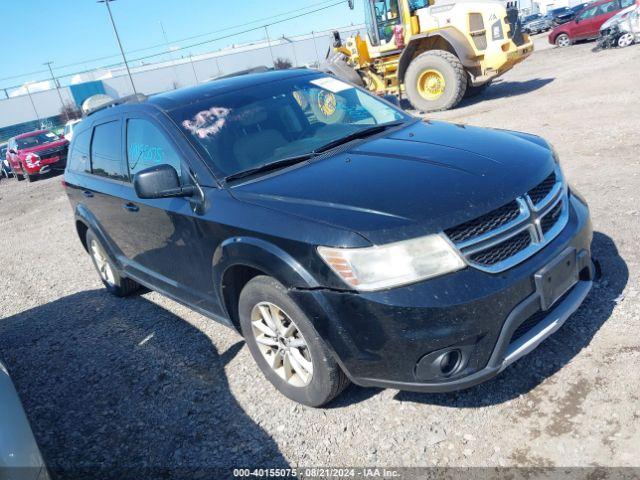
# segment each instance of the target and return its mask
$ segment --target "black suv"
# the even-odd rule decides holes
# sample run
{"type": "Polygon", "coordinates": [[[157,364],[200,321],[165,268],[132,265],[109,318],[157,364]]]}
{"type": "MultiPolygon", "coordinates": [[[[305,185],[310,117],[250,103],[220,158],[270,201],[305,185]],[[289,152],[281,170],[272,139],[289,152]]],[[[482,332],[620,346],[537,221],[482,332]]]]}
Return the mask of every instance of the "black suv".
{"type": "Polygon", "coordinates": [[[533,135],[420,120],[352,85],[307,69],[248,74],[102,109],[86,117],[74,135],[65,180],[79,236],[108,290],[119,296],[130,294],[143,284],[241,332],[261,370],[280,392],[301,403],[318,407],[339,394],[350,380],[359,385],[439,392],[466,388],[493,377],[553,333],[581,303],[591,287],[593,271],[590,253],[592,230],[586,201],[567,185],[554,150],[542,139],[533,135]]]}

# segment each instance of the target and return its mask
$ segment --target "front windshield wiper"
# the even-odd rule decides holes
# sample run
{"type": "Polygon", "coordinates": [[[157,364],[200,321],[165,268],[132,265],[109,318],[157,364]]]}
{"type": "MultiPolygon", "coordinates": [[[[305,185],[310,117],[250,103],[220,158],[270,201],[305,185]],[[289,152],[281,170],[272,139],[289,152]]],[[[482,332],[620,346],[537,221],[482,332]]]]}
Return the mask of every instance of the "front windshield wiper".
{"type": "Polygon", "coordinates": [[[311,152],[306,154],[284,158],[273,162],[263,164],[249,169],[234,173],[224,178],[226,182],[248,177],[256,174],[270,171],[282,168],[305,161],[315,156],[315,152],[311,152]]]}
{"type": "Polygon", "coordinates": [[[249,169],[234,173],[225,177],[225,182],[231,181],[282,168],[311,159],[326,151],[354,140],[368,137],[386,130],[389,128],[405,124],[404,120],[375,125],[359,130],[348,135],[328,143],[306,154],[284,158],[273,162],[263,164],[249,169]]]}
{"type": "Polygon", "coordinates": [[[384,131],[392,127],[393,127],[405,124],[405,121],[398,121],[375,125],[359,130],[348,135],[330,142],[314,150],[315,155],[324,152],[357,139],[360,139],[368,137],[384,131]]]}

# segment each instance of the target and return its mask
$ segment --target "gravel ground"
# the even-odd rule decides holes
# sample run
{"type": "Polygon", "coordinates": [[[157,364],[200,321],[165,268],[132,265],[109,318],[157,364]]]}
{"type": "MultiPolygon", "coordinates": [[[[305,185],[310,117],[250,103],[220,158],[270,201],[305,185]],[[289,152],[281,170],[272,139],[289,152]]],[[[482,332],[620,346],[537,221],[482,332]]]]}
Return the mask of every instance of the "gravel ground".
{"type": "Polygon", "coordinates": [[[32,184],[0,181],[0,247],[4,257],[0,266],[0,356],[12,374],[47,464],[58,473],[99,466],[110,468],[308,465],[319,466],[640,466],[640,394],[638,368],[640,357],[640,271],[637,248],[640,231],[640,108],[640,46],[595,54],[591,44],[540,51],[493,85],[484,96],[432,117],[470,124],[538,133],[556,144],[571,182],[590,201],[595,229],[594,253],[603,266],[603,276],[579,311],[559,331],[536,350],[491,381],[466,391],[449,394],[420,394],[353,387],[323,411],[299,406],[278,395],[261,375],[239,335],[153,292],[122,300],[107,295],[75,235],[71,212],[57,176],[32,184]]]}

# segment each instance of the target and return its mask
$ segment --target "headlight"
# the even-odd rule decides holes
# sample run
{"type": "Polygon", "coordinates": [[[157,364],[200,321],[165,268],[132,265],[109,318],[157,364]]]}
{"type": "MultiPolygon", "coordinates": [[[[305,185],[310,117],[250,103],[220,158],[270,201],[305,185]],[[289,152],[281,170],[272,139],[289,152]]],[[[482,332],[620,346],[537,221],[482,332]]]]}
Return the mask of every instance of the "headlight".
{"type": "Polygon", "coordinates": [[[40,157],[36,154],[34,153],[30,153],[26,156],[25,160],[28,166],[31,167],[38,165],[40,161],[40,157]]]}
{"type": "Polygon", "coordinates": [[[465,263],[450,244],[440,235],[430,235],[424,237],[378,246],[362,248],[340,248],[318,247],[319,254],[332,270],[337,274],[350,286],[361,291],[371,291],[394,287],[438,276],[464,268],[465,263]]]}

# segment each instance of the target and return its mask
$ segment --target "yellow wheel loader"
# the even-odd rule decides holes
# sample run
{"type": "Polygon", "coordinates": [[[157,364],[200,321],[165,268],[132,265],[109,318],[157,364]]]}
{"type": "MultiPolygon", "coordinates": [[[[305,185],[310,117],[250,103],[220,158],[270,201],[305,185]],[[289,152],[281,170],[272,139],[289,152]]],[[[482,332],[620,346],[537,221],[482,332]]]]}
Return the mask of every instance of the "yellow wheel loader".
{"type": "MultiPolygon", "coordinates": [[[[405,96],[416,110],[428,112],[454,108],[466,96],[473,96],[483,91],[495,79],[529,56],[533,51],[533,44],[528,35],[521,32],[517,7],[513,4],[497,0],[435,0],[364,0],[367,34],[365,39],[360,34],[342,41],[338,33],[334,33],[334,48],[323,68],[327,72],[367,88],[380,95],[396,95],[401,98],[405,96]]],[[[353,1],[348,3],[353,9],[353,1]]]]}

